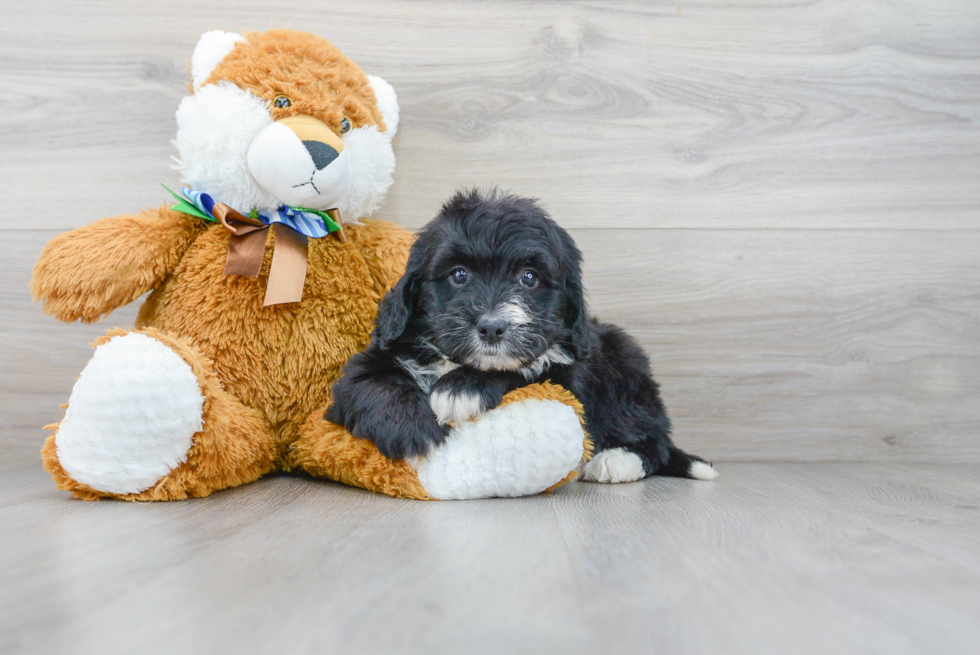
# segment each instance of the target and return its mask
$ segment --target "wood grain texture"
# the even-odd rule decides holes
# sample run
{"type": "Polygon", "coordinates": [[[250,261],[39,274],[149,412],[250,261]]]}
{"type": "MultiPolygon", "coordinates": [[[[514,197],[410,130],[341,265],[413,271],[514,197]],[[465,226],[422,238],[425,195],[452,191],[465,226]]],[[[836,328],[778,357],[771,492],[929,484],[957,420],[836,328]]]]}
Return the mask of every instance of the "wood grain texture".
{"type": "MultiPolygon", "coordinates": [[[[602,319],[620,324],[636,336],[650,356],[681,445],[707,458],[723,460],[980,460],[980,274],[977,269],[980,232],[843,231],[572,230],[586,257],[586,281],[593,311],[602,319]]],[[[0,344],[0,390],[7,424],[22,429],[22,439],[39,446],[39,426],[59,420],[73,381],[92,353],[88,344],[111,326],[132,324],[135,303],[96,325],[61,325],[28,302],[27,281],[30,264],[50,234],[8,231],[5,239],[17,254],[0,265],[0,273],[10,284],[0,289],[5,338],[0,344]]]]}
{"type": "Polygon", "coordinates": [[[65,229],[168,200],[157,183],[177,184],[169,163],[175,108],[186,91],[188,61],[197,38],[205,29],[264,29],[274,26],[299,26],[330,38],[368,71],[386,77],[399,92],[403,113],[396,184],[382,214],[412,228],[421,225],[457,186],[497,184],[543,198],[567,225],[625,227],[954,228],[979,227],[980,186],[976,182],[980,143],[980,6],[971,0],[744,2],[568,2],[328,2],[314,9],[302,2],[203,3],[179,0],[152,3],[43,0],[6,7],[0,30],[0,84],[9,91],[0,102],[0,165],[6,207],[32,207],[27,219],[4,218],[0,228],[39,227],[65,229]]]}
{"type": "Polygon", "coordinates": [[[202,500],[168,504],[82,503],[52,489],[45,475],[9,460],[0,466],[0,649],[5,653],[101,652],[184,653],[286,652],[429,653],[787,653],[970,653],[980,637],[976,616],[980,609],[980,482],[972,465],[884,464],[727,464],[713,484],[660,478],[616,487],[573,482],[552,494],[511,500],[422,503],[392,499],[328,483],[279,476],[202,500]],[[10,469],[16,472],[17,495],[6,481],[10,469]]]}

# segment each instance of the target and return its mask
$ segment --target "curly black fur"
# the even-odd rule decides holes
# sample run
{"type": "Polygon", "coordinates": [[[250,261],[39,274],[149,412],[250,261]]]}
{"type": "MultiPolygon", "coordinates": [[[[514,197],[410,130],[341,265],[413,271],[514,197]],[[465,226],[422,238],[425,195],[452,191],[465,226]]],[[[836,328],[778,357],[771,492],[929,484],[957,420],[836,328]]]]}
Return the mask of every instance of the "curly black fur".
{"type": "Polygon", "coordinates": [[[568,233],[557,225],[535,200],[499,192],[459,191],[443,206],[439,215],[421,230],[413,246],[404,276],[382,302],[370,347],[350,360],[333,389],[333,403],[325,418],[346,426],[355,436],[372,440],[384,455],[397,459],[422,455],[445,440],[447,429],[433,411],[438,399],[465,399],[480,412],[494,408],[509,390],[534,382],[549,380],[571,390],[585,406],[587,427],[598,452],[619,447],[640,457],[644,476],[658,474],[690,478],[692,463],[704,461],[671,445],[670,424],[643,350],[622,330],[589,317],[584,297],[580,251],[568,233]]]}

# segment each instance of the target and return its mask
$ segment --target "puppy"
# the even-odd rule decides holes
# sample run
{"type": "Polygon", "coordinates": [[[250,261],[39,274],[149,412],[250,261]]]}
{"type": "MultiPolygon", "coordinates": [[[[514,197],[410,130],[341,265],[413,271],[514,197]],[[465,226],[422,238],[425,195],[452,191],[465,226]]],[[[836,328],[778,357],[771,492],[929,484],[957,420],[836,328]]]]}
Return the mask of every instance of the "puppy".
{"type": "Polygon", "coordinates": [[[643,350],[622,330],[587,315],[581,276],[581,254],[569,234],[557,225],[533,199],[475,190],[457,193],[443,207],[439,215],[421,230],[412,248],[404,277],[383,299],[369,348],[351,358],[333,388],[333,402],[325,418],[345,426],[353,435],[373,441],[381,453],[396,460],[421,456],[445,441],[449,424],[472,419],[498,405],[509,390],[546,379],[570,390],[584,405],[587,430],[595,444],[595,456],[584,467],[582,479],[599,482],[627,482],[653,475],[711,479],[717,475],[710,463],[677,449],[670,440],[670,424],[643,350]]]}

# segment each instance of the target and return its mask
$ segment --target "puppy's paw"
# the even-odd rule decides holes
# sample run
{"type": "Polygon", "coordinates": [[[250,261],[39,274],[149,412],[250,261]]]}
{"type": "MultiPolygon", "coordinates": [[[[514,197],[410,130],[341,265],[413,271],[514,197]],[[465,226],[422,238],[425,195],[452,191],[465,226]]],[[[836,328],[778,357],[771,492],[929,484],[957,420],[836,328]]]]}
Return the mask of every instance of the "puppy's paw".
{"type": "Polygon", "coordinates": [[[408,423],[402,424],[393,432],[388,433],[386,437],[376,442],[380,452],[391,459],[412,459],[426,456],[432,449],[441,445],[445,442],[448,430],[443,426],[437,423],[424,405],[420,404],[418,414],[408,423]]]}
{"type": "Polygon", "coordinates": [[[431,449],[444,443],[449,429],[438,423],[426,403],[426,398],[420,394],[418,398],[403,399],[401,403],[396,399],[371,407],[361,407],[339,411],[336,404],[329,409],[325,419],[342,424],[356,437],[366,439],[375,444],[381,454],[393,460],[413,459],[427,454],[431,449]]]}
{"type": "Polygon", "coordinates": [[[499,405],[505,393],[520,384],[521,380],[516,374],[503,372],[484,372],[464,367],[460,367],[445,374],[433,384],[429,398],[431,407],[441,425],[450,423],[457,424],[474,419],[499,405]]]}
{"type": "Polygon", "coordinates": [[[468,392],[454,392],[448,389],[436,389],[430,395],[429,402],[438,422],[442,425],[453,423],[457,425],[477,417],[485,411],[480,395],[468,392]]]}
{"type": "Polygon", "coordinates": [[[603,483],[612,483],[631,482],[645,477],[642,461],[638,455],[622,448],[612,448],[600,452],[584,465],[581,477],[583,481],[603,483]]]}

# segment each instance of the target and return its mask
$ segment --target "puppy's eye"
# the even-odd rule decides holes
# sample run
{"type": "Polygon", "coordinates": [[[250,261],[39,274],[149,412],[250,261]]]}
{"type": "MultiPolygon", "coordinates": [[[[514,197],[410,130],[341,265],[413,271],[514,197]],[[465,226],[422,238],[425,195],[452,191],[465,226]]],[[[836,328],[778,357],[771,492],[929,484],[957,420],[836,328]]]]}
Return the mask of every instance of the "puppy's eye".
{"type": "Polygon", "coordinates": [[[286,108],[291,107],[292,103],[291,99],[288,96],[280,94],[275,97],[273,101],[273,105],[277,108],[286,108]]]}
{"type": "Polygon", "coordinates": [[[537,286],[538,282],[538,275],[535,271],[531,270],[525,270],[522,274],[520,280],[521,284],[528,288],[533,288],[537,286]]]}
{"type": "Polygon", "coordinates": [[[450,279],[451,283],[457,286],[461,286],[467,282],[468,276],[467,271],[462,268],[457,268],[452,271],[450,275],[450,279]]]}
{"type": "Polygon", "coordinates": [[[352,123],[348,117],[344,116],[340,123],[340,135],[345,135],[352,130],[352,123]]]}

